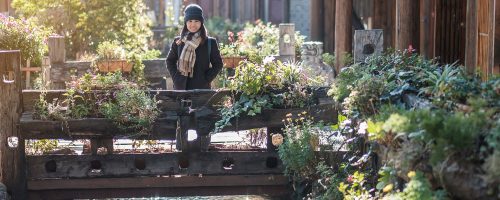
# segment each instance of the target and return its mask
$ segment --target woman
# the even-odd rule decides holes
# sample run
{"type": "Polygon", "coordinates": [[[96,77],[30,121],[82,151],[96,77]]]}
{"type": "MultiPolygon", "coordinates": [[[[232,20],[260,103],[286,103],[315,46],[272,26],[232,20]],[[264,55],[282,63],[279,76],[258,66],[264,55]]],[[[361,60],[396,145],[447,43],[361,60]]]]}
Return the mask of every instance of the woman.
{"type": "Polygon", "coordinates": [[[218,48],[217,41],[213,38],[208,37],[207,32],[203,23],[204,21],[203,12],[201,6],[194,4],[192,4],[187,6],[184,12],[184,26],[179,36],[175,38],[171,45],[171,47],[166,60],[168,70],[172,78],[175,90],[209,89],[212,82],[221,70],[223,65],[221,56],[218,48]]]}

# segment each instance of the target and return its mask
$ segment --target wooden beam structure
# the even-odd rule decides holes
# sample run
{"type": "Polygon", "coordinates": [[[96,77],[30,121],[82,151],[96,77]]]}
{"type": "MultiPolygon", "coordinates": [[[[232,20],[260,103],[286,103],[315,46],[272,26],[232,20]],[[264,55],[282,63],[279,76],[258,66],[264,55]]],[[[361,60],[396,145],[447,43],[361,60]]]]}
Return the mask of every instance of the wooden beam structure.
{"type": "Polygon", "coordinates": [[[414,0],[396,0],[396,20],[395,49],[401,50],[408,49],[410,45],[415,49],[419,49],[419,36],[418,32],[419,22],[419,2],[414,0]]]}
{"type": "Polygon", "coordinates": [[[14,194],[22,200],[25,194],[23,193],[25,181],[24,172],[24,141],[22,139],[18,125],[22,111],[22,97],[21,92],[22,88],[21,83],[21,54],[19,50],[9,51],[0,50],[0,80],[0,107],[1,116],[0,123],[0,182],[4,183],[7,187],[7,191],[11,194],[14,194]]]}
{"type": "Polygon", "coordinates": [[[335,25],[335,49],[336,63],[335,67],[338,73],[342,67],[344,67],[345,63],[343,63],[345,59],[346,54],[352,54],[352,42],[353,38],[352,29],[352,24],[353,0],[336,0],[335,25]]]}

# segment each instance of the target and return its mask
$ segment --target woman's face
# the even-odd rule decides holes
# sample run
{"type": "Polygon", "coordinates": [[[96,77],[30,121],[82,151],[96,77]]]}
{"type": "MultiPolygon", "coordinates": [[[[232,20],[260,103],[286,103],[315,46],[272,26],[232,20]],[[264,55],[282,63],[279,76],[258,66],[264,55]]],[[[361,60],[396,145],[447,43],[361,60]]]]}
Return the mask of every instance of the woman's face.
{"type": "Polygon", "coordinates": [[[202,23],[200,22],[202,21],[196,20],[190,20],[186,22],[186,24],[188,31],[193,33],[198,32],[200,28],[202,23]]]}

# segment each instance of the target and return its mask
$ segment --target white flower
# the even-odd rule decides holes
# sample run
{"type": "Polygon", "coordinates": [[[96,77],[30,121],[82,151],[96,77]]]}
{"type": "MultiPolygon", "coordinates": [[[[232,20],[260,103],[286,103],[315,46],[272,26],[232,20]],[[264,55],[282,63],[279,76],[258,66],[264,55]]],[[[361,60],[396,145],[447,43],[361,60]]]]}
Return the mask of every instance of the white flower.
{"type": "Polygon", "coordinates": [[[274,61],[275,59],[275,57],[273,56],[266,56],[263,61],[264,64],[270,63],[274,61]]]}
{"type": "Polygon", "coordinates": [[[368,127],[367,122],[363,122],[359,125],[358,134],[366,134],[366,131],[368,127]]]}

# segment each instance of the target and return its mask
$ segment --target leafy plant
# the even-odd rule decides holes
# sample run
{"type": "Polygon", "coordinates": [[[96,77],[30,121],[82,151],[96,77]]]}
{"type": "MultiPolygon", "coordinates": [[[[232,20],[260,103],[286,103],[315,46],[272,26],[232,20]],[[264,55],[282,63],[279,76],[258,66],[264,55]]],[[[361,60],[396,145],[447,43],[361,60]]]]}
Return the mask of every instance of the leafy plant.
{"type": "Polygon", "coordinates": [[[305,112],[300,114],[295,117],[291,114],[288,114],[285,120],[285,126],[283,129],[284,134],[287,139],[278,147],[278,151],[280,158],[285,166],[285,173],[297,177],[306,177],[315,173],[316,166],[319,162],[315,159],[314,152],[319,144],[315,144],[315,140],[317,140],[319,131],[323,126],[321,123],[316,124],[305,112]]]}
{"type": "Polygon", "coordinates": [[[311,103],[311,97],[310,92],[305,89],[308,81],[305,77],[301,76],[294,65],[289,63],[284,64],[279,61],[276,62],[270,62],[263,64],[258,64],[250,62],[246,62],[236,69],[235,76],[231,79],[228,88],[235,92],[233,96],[220,110],[222,119],[216,122],[214,132],[217,132],[226,126],[230,125],[231,120],[238,117],[243,114],[251,116],[261,113],[263,109],[276,107],[279,108],[295,106],[305,106],[311,103]]]}
{"type": "Polygon", "coordinates": [[[125,59],[126,55],[124,48],[122,47],[118,41],[105,41],[100,44],[99,44],[97,48],[97,52],[99,59],[104,60],[121,60],[125,59]]]}
{"type": "Polygon", "coordinates": [[[44,54],[48,51],[48,47],[46,42],[49,35],[50,31],[42,26],[36,25],[36,23],[30,20],[30,21],[23,19],[17,19],[0,14],[0,49],[11,50],[20,50],[21,54],[22,63],[24,63],[28,60],[36,65],[40,65],[44,54]]]}

